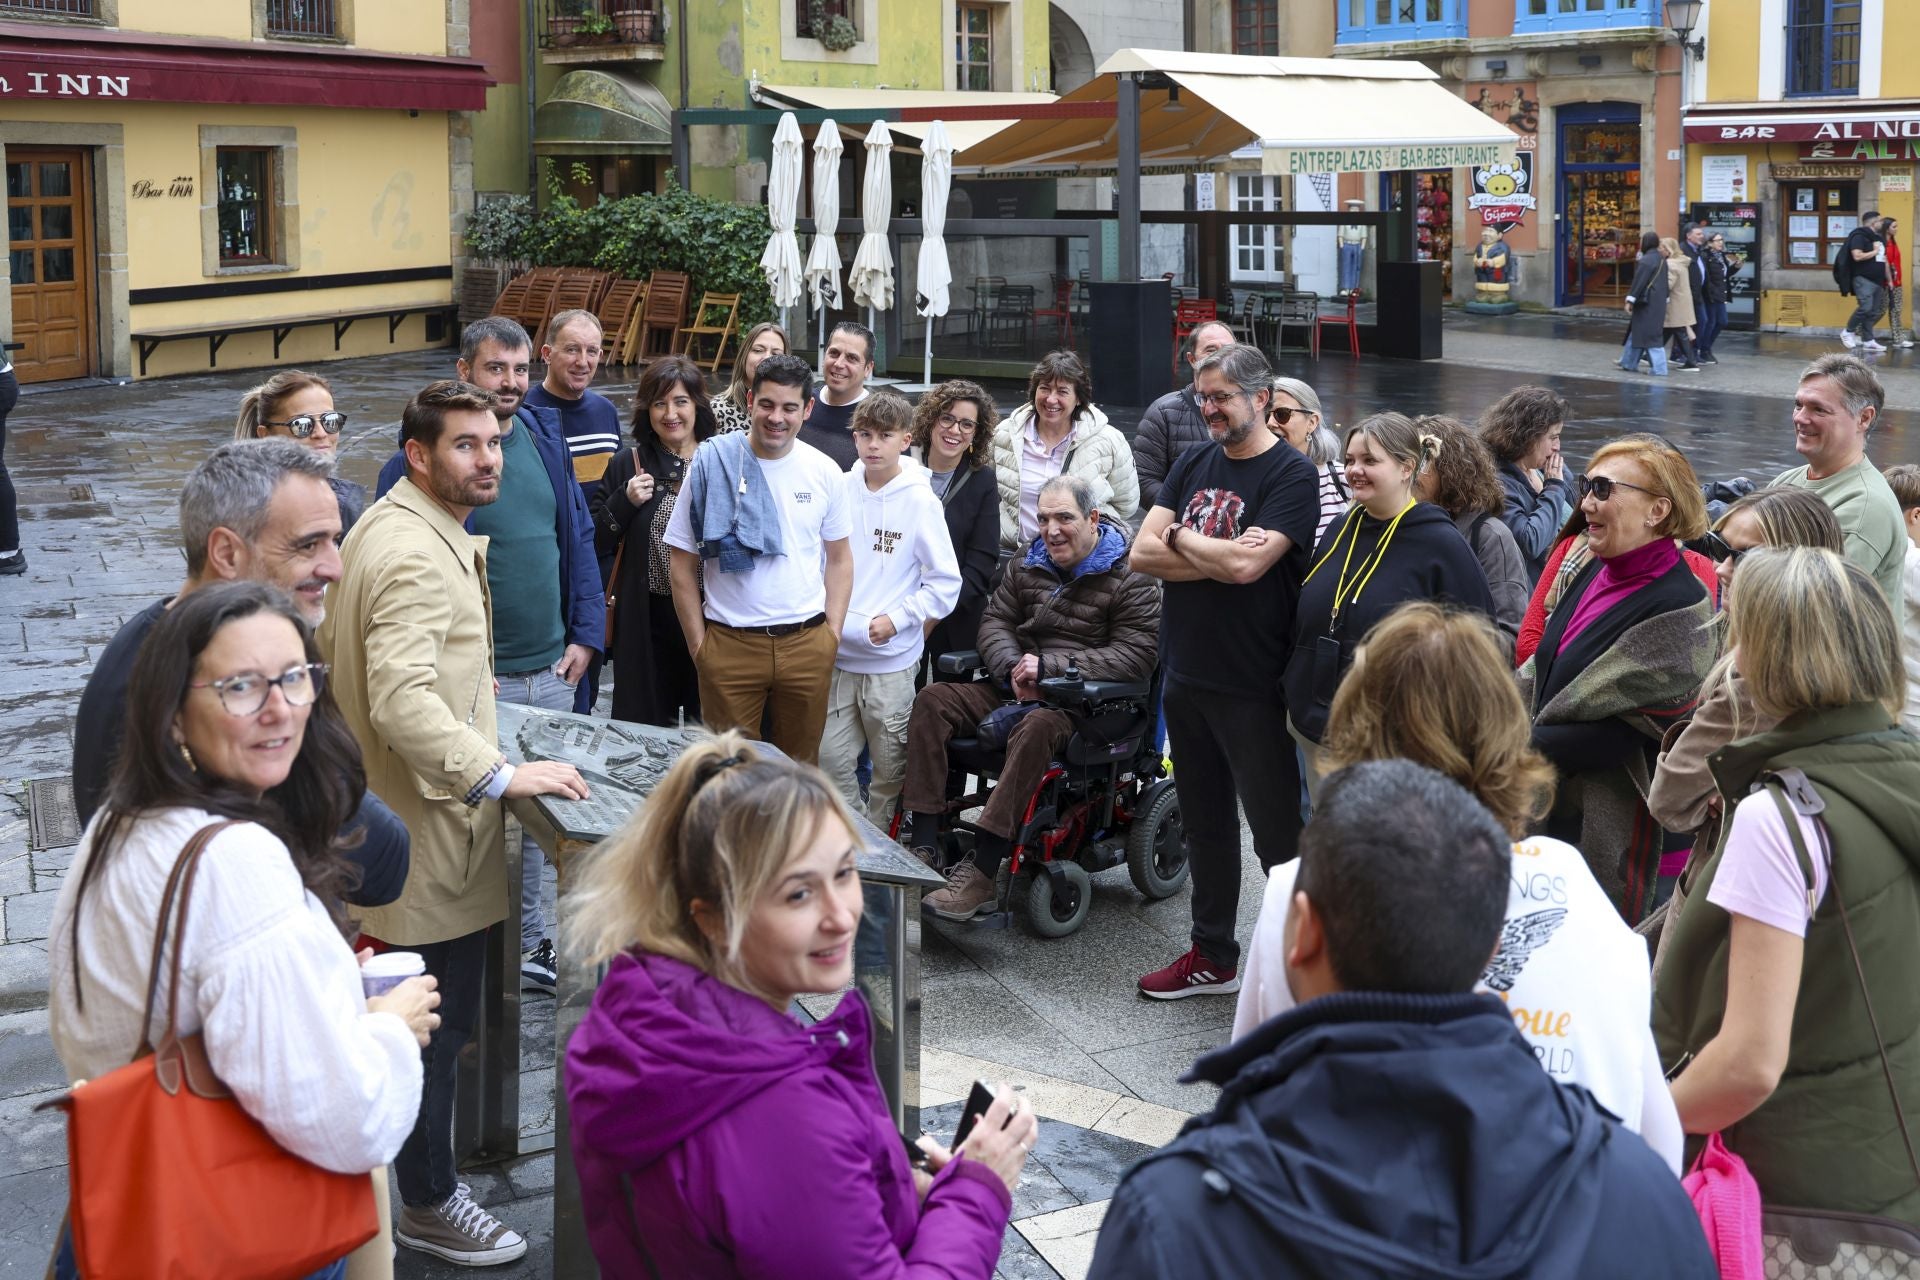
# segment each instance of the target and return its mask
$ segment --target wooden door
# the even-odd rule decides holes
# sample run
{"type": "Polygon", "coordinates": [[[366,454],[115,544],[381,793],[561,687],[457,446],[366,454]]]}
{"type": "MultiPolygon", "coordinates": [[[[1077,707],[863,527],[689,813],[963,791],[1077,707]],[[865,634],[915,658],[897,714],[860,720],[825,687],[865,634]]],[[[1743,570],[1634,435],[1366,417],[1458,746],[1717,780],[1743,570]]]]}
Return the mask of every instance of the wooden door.
{"type": "Polygon", "coordinates": [[[11,354],[20,380],[27,383],[90,376],[95,370],[93,283],[87,153],[83,151],[15,147],[5,150],[8,241],[12,295],[13,341],[25,345],[11,354]]]}

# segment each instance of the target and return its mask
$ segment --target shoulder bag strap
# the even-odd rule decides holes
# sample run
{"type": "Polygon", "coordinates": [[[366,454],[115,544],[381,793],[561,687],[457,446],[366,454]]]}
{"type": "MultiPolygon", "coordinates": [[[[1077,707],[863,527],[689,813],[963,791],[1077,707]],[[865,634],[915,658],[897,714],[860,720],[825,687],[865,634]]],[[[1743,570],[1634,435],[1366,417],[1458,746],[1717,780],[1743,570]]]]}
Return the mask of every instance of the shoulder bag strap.
{"type": "Polygon", "coordinates": [[[170,965],[168,1033],[175,1029],[179,977],[185,933],[188,900],[200,856],[215,835],[239,823],[229,820],[206,824],[195,833],[176,860],[163,893],[150,960],[148,989],[141,1027],[141,1040],[133,1060],[153,1054],[150,1030],[161,974],[161,960],[176,902],[178,919],[172,930],[176,942],[170,965]]]}
{"type": "MultiPolygon", "coordinates": [[[[605,603],[610,608],[616,605],[619,587],[620,568],[623,560],[627,534],[623,533],[621,540],[617,547],[608,578],[608,587],[605,593],[605,603]]],[[[636,475],[640,468],[637,445],[631,449],[636,475]]]]}
{"type": "Polygon", "coordinates": [[[1872,1031],[1904,1145],[1917,1181],[1920,1185],[1920,1156],[1916,1153],[1883,1038],[1872,1004],[1863,965],[1845,904],[1837,882],[1837,867],[1831,848],[1827,828],[1820,814],[1825,806],[1801,770],[1785,770],[1765,778],[1766,785],[1785,824],[1796,855],[1807,879],[1810,909],[1814,893],[1813,865],[1796,817],[1799,811],[1812,819],[1828,871],[1828,889],[1838,911],[1872,1031]],[[1789,786],[1797,793],[1789,799],[1789,786]]]}

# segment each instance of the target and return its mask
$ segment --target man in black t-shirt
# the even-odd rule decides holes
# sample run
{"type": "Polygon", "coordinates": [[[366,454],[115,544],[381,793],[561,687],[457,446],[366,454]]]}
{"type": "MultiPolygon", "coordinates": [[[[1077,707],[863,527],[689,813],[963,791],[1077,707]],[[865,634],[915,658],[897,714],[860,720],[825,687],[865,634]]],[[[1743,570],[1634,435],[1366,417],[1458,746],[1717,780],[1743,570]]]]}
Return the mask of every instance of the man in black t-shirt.
{"type": "Polygon", "coordinates": [[[854,412],[869,393],[866,382],[873,372],[874,335],[870,329],[854,321],[842,321],[831,330],[822,360],[822,382],[799,433],[799,439],[826,454],[842,472],[851,469],[859,457],[850,429],[854,412]]]}
{"type": "Polygon", "coordinates": [[[1869,351],[1885,351],[1885,346],[1873,338],[1873,326],[1887,308],[1888,294],[1884,241],[1871,225],[1879,219],[1879,212],[1871,210],[1861,214],[1861,223],[1849,235],[1841,251],[1851,259],[1852,291],[1857,300],[1857,306],[1841,335],[1843,345],[1850,349],[1857,347],[1869,351]]]}
{"type": "Polygon", "coordinates": [[[1161,999],[1236,992],[1239,949],[1234,934],[1241,877],[1239,810],[1243,805],[1263,871],[1294,856],[1301,828],[1297,758],[1289,741],[1275,730],[1287,714],[1279,683],[1290,655],[1295,608],[1319,515],[1318,470],[1265,426],[1274,374],[1261,351],[1237,343],[1217,351],[1196,368],[1195,388],[1212,442],[1191,448],[1173,464],[1136,541],[1131,560],[1136,570],[1165,581],[1161,651],[1164,715],[1173,756],[1193,882],[1191,950],[1138,983],[1143,995],[1161,999]]]}

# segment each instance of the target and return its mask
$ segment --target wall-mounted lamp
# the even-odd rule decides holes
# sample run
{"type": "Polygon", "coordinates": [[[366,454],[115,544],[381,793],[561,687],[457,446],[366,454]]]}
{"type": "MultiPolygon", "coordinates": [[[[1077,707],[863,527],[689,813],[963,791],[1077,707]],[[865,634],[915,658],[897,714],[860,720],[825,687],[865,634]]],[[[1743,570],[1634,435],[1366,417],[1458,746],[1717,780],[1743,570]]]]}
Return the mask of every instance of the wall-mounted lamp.
{"type": "Polygon", "coordinates": [[[1673,30],[1682,48],[1691,52],[1695,60],[1704,60],[1705,37],[1695,40],[1688,39],[1698,26],[1704,0],[1666,0],[1666,14],[1669,25],[1673,30]]]}

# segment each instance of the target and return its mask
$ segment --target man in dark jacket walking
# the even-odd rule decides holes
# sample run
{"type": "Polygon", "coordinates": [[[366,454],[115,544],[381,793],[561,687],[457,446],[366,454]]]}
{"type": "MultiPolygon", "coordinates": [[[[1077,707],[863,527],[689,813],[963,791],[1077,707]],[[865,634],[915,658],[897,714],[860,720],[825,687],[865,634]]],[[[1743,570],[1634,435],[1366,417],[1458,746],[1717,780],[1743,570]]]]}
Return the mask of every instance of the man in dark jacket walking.
{"type": "MultiPolygon", "coordinates": [[[[1139,681],[1148,679],[1154,666],[1160,617],[1160,585],[1130,567],[1126,535],[1096,508],[1091,487],[1080,476],[1060,475],[1046,481],[1036,499],[1041,531],[1023,557],[1010,563],[979,627],[978,650],[989,681],[931,683],[917,694],[909,723],[903,805],[912,817],[903,841],[931,862],[940,815],[945,811],[949,740],[973,734],[982,719],[1001,705],[1006,694],[1023,703],[1039,699],[1038,680],[1063,674],[1070,660],[1087,680],[1139,681]]],[[[927,895],[924,905],[943,919],[966,920],[994,906],[996,874],[1026,807],[1053,757],[1071,734],[1072,720],[1058,709],[1038,708],[1024,715],[1009,734],[1005,762],[988,802],[975,824],[981,829],[972,855],[951,869],[949,887],[927,895]]]]}
{"type": "Polygon", "coordinates": [[[1216,1108],[1125,1175],[1107,1212],[1089,1274],[1097,1280],[1161,1277],[1340,1277],[1344,1280],[1555,1278],[1569,1280],[1656,1274],[1668,1280],[1712,1280],[1718,1273],[1689,1199],[1659,1156],[1579,1089],[1558,1085],[1540,1068],[1502,1000],[1472,991],[1500,941],[1512,858],[1509,836],[1475,798],[1439,773],[1402,760],[1357,765],[1329,778],[1303,840],[1298,881],[1285,926],[1287,980],[1300,1004],[1199,1062],[1187,1078],[1221,1085],[1216,1108]]]}
{"type": "MultiPolygon", "coordinates": [[[[1139,511],[1148,513],[1158,500],[1160,489],[1174,463],[1188,449],[1211,439],[1195,383],[1160,396],[1143,414],[1131,445],[1140,487],[1139,511]]],[[[1218,350],[1237,341],[1234,331],[1224,322],[1214,321],[1201,324],[1190,336],[1189,366],[1195,370],[1218,350]]]]}

